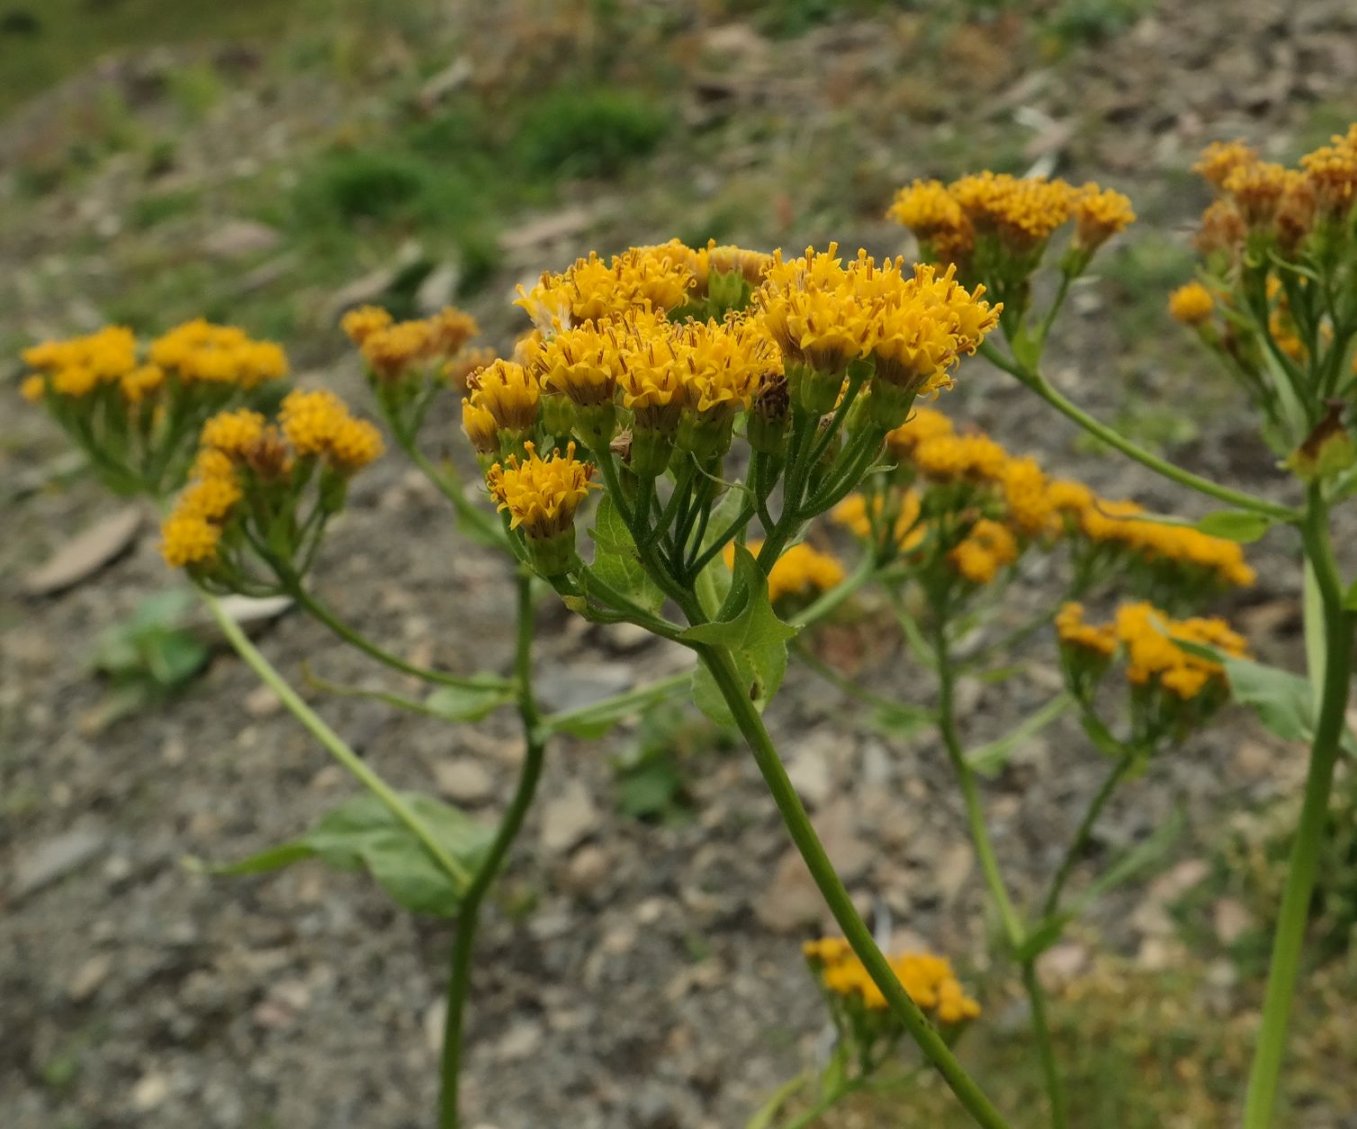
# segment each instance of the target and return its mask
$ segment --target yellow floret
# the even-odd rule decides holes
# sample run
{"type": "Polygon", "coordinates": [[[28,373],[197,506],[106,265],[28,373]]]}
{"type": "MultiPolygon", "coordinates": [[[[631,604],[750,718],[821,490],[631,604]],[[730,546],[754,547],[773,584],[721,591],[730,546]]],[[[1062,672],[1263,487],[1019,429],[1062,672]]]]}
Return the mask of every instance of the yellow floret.
{"type": "Polygon", "coordinates": [[[1197,326],[1206,322],[1212,314],[1215,303],[1211,292],[1199,282],[1190,282],[1174,290],[1170,295],[1168,306],[1170,314],[1174,319],[1186,325],[1197,326]]]}
{"type": "Polygon", "coordinates": [[[587,496],[590,488],[598,488],[591,481],[595,467],[574,458],[575,444],[570,444],[564,455],[555,450],[546,460],[539,457],[532,443],[526,443],[527,458],[523,460],[511,456],[506,466],[496,463],[487,473],[487,485],[500,510],[510,513],[511,528],[522,528],[527,537],[542,540],[562,534],[572,526],[576,511],[587,496]]]}
{"type": "Polygon", "coordinates": [[[221,534],[221,528],[200,515],[192,513],[181,513],[176,511],[162,524],[162,537],[161,554],[170,567],[180,567],[207,562],[215,557],[221,534]]]}
{"type": "Polygon", "coordinates": [[[213,448],[229,456],[241,456],[258,442],[264,433],[265,421],[263,414],[245,409],[218,413],[204,424],[200,438],[200,445],[213,448]]]}

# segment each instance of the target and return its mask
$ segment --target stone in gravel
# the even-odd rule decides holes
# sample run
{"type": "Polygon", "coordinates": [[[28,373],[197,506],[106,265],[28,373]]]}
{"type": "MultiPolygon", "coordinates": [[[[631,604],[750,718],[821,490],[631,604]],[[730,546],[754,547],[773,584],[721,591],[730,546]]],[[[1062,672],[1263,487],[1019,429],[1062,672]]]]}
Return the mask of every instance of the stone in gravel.
{"type": "Polygon", "coordinates": [[[559,793],[548,800],[544,806],[541,830],[541,846],[547,853],[556,854],[566,852],[591,835],[599,823],[599,814],[588,789],[581,781],[569,781],[559,793]]]}
{"type": "Polygon", "coordinates": [[[1228,946],[1234,943],[1254,925],[1253,916],[1240,901],[1230,898],[1223,898],[1216,902],[1213,911],[1213,923],[1216,936],[1222,945],[1228,946]]]}
{"type": "Polygon", "coordinates": [[[133,1108],[139,1112],[148,1112],[160,1106],[169,1095],[170,1087],[168,1079],[164,1074],[156,1072],[144,1075],[135,1085],[131,1095],[133,1108]]]}
{"type": "Polygon", "coordinates": [[[842,799],[823,811],[815,820],[815,827],[821,838],[825,848],[844,882],[850,884],[863,876],[871,865],[876,853],[874,848],[860,836],[860,808],[854,800],[842,799]]]}
{"type": "Polygon", "coordinates": [[[425,1012],[422,1025],[426,1046],[431,1053],[438,1054],[442,1049],[447,1011],[447,1003],[446,998],[438,998],[425,1012]]]}
{"type": "Polygon", "coordinates": [[[73,975],[67,987],[67,993],[73,1002],[80,1003],[90,999],[98,990],[106,980],[112,968],[112,960],[107,954],[97,954],[84,962],[73,975]]]}
{"type": "Polygon", "coordinates": [[[105,850],[108,841],[105,832],[89,828],[77,828],[39,843],[22,854],[15,865],[12,892],[15,899],[21,899],[57,881],[91,861],[105,850]]]}
{"type": "Polygon", "coordinates": [[[243,258],[272,250],[279,244],[281,237],[277,229],[257,221],[235,218],[231,218],[218,222],[214,229],[202,242],[201,249],[207,255],[228,260],[243,258]]]}
{"type": "Polygon", "coordinates": [[[577,894],[587,893],[597,888],[609,874],[612,864],[608,853],[597,845],[586,844],[571,856],[563,877],[562,884],[567,891],[577,894]]]}
{"type": "Polygon", "coordinates": [[[636,682],[636,672],[632,663],[604,663],[574,662],[545,672],[536,679],[535,686],[539,700],[548,710],[559,711],[581,708],[631,688],[636,682]]]}
{"type": "Polygon", "coordinates": [[[944,849],[936,858],[934,876],[937,887],[945,905],[953,902],[965,886],[973,870],[975,858],[973,849],[968,843],[958,842],[944,849]]]}
{"type": "Polygon", "coordinates": [[[1054,991],[1069,983],[1089,966],[1090,958],[1089,949],[1077,942],[1063,942],[1052,947],[1039,958],[1037,970],[1042,983],[1048,990],[1054,991]]]}
{"type": "Polygon", "coordinates": [[[517,1061],[531,1057],[539,1048],[543,1039],[542,1029],[535,1024],[525,1021],[515,1021],[496,1045],[494,1053],[501,1061],[517,1061]]]}
{"type": "Polygon", "coordinates": [[[24,577],[21,588],[24,594],[31,597],[53,595],[88,579],[131,547],[142,523],[143,511],[139,506],[129,506],[105,517],[61,545],[49,559],[24,577]]]}
{"type": "Polygon", "coordinates": [[[450,304],[456,295],[460,274],[455,264],[443,263],[435,267],[423,280],[416,291],[415,300],[416,308],[421,314],[429,315],[437,312],[450,304]]]}
{"type": "Polygon", "coordinates": [[[476,761],[464,758],[453,761],[442,761],[433,768],[436,786],[440,794],[454,803],[473,805],[484,803],[494,795],[494,779],[487,769],[476,761]]]}
{"type": "Polygon", "coordinates": [[[243,700],[243,706],[247,715],[253,718],[260,719],[275,715],[283,708],[283,704],[273,689],[265,684],[261,684],[249,692],[243,700]]]}
{"type": "Polygon", "coordinates": [[[793,847],[782,856],[770,881],[764,891],[754,902],[754,912],[760,923],[775,933],[793,933],[820,921],[824,913],[823,899],[797,851],[793,847]]]}
{"type": "Polygon", "coordinates": [[[818,747],[800,750],[788,759],[787,772],[798,794],[806,805],[813,810],[826,804],[835,789],[831,767],[818,747]]]}

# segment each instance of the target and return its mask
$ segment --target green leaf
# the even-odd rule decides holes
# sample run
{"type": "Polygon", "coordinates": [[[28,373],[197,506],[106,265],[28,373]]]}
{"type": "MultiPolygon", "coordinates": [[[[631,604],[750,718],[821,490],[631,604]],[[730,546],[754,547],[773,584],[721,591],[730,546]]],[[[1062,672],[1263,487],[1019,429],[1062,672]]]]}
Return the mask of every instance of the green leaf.
{"type": "Polygon", "coordinates": [[[1023,963],[1035,959],[1059,942],[1064,932],[1065,927],[1074,916],[1069,913],[1059,913],[1044,921],[1023,939],[1022,944],[1018,946],[1013,955],[1018,962],[1023,963]]]}
{"type": "Polygon", "coordinates": [[[1234,698],[1254,711],[1269,731],[1285,740],[1308,741],[1313,735],[1312,691],[1308,680],[1291,672],[1252,661],[1221,655],[1220,660],[1224,664],[1234,698]]]}
{"type": "Polygon", "coordinates": [[[432,691],[423,702],[424,712],[452,721],[476,721],[484,718],[502,706],[512,702],[515,696],[513,689],[505,686],[502,679],[487,677],[484,685],[452,686],[441,686],[432,691]]]}
{"type": "MultiPolygon", "coordinates": [[[[768,599],[767,581],[751,553],[743,546],[737,546],[732,590],[740,595],[728,618],[690,627],[680,636],[685,642],[724,647],[730,651],[742,684],[757,708],[761,711],[779,687],[787,666],[787,641],[796,634],[795,629],[778,619],[768,599]]],[[[703,664],[694,673],[694,699],[704,713],[720,724],[733,724],[734,720],[715,682],[703,664]]]]}
{"type": "MultiPolygon", "coordinates": [[[[278,869],[314,857],[339,870],[366,869],[404,909],[440,916],[455,915],[463,892],[432,858],[417,838],[374,796],[364,792],[324,815],[305,835],[232,864],[204,867],[211,873],[227,876],[257,874],[278,869]]],[[[491,830],[429,795],[403,792],[402,798],[445,850],[471,873],[478,867],[491,840],[491,830]]]]}
{"type": "Polygon", "coordinates": [[[171,689],[187,683],[203,666],[209,657],[208,647],[188,632],[175,630],[160,632],[144,640],[141,648],[147,671],[160,686],[171,689]]]}
{"type": "Polygon", "coordinates": [[[934,724],[936,720],[934,712],[926,708],[902,703],[877,706],[870,715],[870,723],[872,727],[887,736],[898,737],[907,737],[934,724]]]}
{"type": "Polygon", "coordinates": [[[616,724],[671,697],[691,683],[686,676],[675,676],[581,707],[543,718],[543,728],[555,733],[564,733],[583,738],[595,739],[605,734],[616,724]]]}
{"type": "Polygon", "coordinates": [[[1186,826],[1186,820],[1180,808],[1147,838],[1124,854],[1084,891],[1077,901],[1075,913],[1080,913],[1097,898],[1129,880],[1158,862],[1168,851],[1186,826]]]}
{"type": "Polygon", "coordinates": [[[635,542],[628,527],[610,497],[605,494],[598,507],[591,535],[595,545],[595,555],[590,570],[601,581],[622,594],[647,611],[657,612],[664,603],[664,594],[649,576],[641,562],[635,542]]]}
{"type": "Polygon", "coordinates": [[[983,775],[991,775],[1001,770],[1021,744],[1038,733],[1067,710],[1073,703],[1072,696],[1062,692],[1002,737],[967,752],[965,758],[968,765],[975,771],[983,775]]]}
{"type": "Polygon", "coordinates": [[[1200,532],[1213,536],[1242,543],[1250,543],[1256,541],[1266,534],[1273,524],[1273,519],[1266,515],[1244,510],[1220,510],[1208,514],[1198,521],[1195,526],[1200,532]]]}

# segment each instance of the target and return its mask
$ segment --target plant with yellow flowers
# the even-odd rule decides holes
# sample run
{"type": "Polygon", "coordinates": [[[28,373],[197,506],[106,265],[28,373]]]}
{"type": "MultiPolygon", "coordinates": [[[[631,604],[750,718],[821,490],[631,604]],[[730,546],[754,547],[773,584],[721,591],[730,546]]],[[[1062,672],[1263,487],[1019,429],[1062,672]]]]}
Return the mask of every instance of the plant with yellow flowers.
{"type": "MultiPolygon", "coordinates": [[[[1259,1036],[1242,1117],[1246,1129],[1272,1125],[1290,1011],[1339,749],[1351,737],[1343,721],[1351,687],[1357,584],[1343,575],[1334,547],[1332,512],[1357,494],[1357,452],[1352,431],[1357,382],[1352,351],[1357,325],[1357,125],[1289,167],[1265,161],[1244,142],[1213,143],[1195,168],[1216,192],[1198,230],[1201,273],[1169,296],[1169,310],[1227,368],[1257,411],[1261,433],[1294,483],[1295,505],[1276,503],[1186,471],[1141,448],[1069,401],[1040,370],[1044,343],[1074,279],[1088,266],[1088,251],[1133,220],[1128,202],[1112,194],[1039,179],[1021,182],[984,173],[947,185],[919,181],[900,192],[889,213],[916,234],[927,257],[954,264],[967,285],[987,285],[1005,300],[1001,346],[990,338],[980,352],[1075,423],[1132,459],[1229,507],[1209,514],[1192,529],[1169,527],[1170,537],[1210,570],[1239,583],[1248,569],[1192,535],[1250,542],[1277,526],[1292,526],[1302,545],[1308,668],[1303,677],[1246,660],[1239,638],[1215,620],[1175,621],[1133,602],[1106,625],[1089,624],[1079,606],[1066,606],[1057,618],[1064,665],[1077,697],[1090,702],[1113,654],[1123,653],[1143,734],[1181,725],[1182,704],[1205,709],[1229,687],[1282,737],[1310,743],[1309,768],[1279,916],[1259,1036]],[[1031,278],[1050,261],[1059,273],[1053,298],[1044,310],[1033,309],[1031,278]],[[1071,220],[1075,231],[1058,256],[1050,247],[1071,220]]],[[[1138,544],[1162,561],[1165,548],[1140,512],[1100,506],[1080,521],[1088,535],[1105,537],[1118,527],[1119,552],[1138,544]]],[[[1059,1078],[1049,1076],[1054,1123],[1064,1123],[1059,1078]]]]}
{"type": "Polygon", "coordinates": [[[512,556],[518,584],[515,659],[510,676],[426,670],[365,637],[321,601],[313,574],[352,477],[382,452],[382,434],[326,390],[290,390],[271,416],[247,394],[287,370],[280,354],[235,330],[192,323],[140,351],[124,329],[33,348],[25,391],[72,434],[112,485],[163,500],[185,483],[163,524],[165,558],[199,586],[233,644],[296,716],[367,790],[299,840],[233,868],[259,870],[309,856],[366,869],[407,908],[455,916],[439,1116],[443,1129],[458,1125],[462,1027],[479,910],[525,820],[552,734],[593,732],[679,688],[673,678],[567,714],[543,714],[533,692],[534,607],[539,588],[592,622],[634,624],[693,652],[692,697],[706,713],[738,729],[841,933],[805,951],[827,1003],[836,1045],[802,1125],[872,1077],[907,1037],[979,1126],[1010,1126],[952,1049],[979,1009],[941,956],[886,956],[849,897],[793,787],[762,717],[782,681],[796,637],[877,581],[935,698],[918,716],[935,726],[957,779],[1006,950],[1023,972],[1056,1129],[1069,1123],[1034,962],[1110,876],[1069,900],[1065,888],[1107,798],[1151,758],[1185,739],[1233,696],[1312,744],[1310,769],[1246,1116],[1249,1129],[1269,1124],[1301,937],[1348,694],[1356,597],[1338,574],[1329,511],[1357,490],[1348,408],[1354,392],[1357,130],[1286,171],[1236,145],[1210,150],[1201,168],[1221,194],[1202,224],[1203,277],[1172,297],[1172,309],[1236,374],[1261,413],[1265,435],[1305,493],[1302,505],[1279,505],[1190,473],[1146,452],[1070,403],[1041,373],[1042,351],[1071,285],[1133,217],[1126,197],[1098,186],[985,174],[902,189],[890,214],[915,232],[927,262],[840,255],[835,244],[799,255],[670,243],[587,257],[519,292],[523,335],[501,354],[468,347],[476,326],[458,310],[404,323],[370,307],[344,317],[388,438],[446,495],[468,532],[512,556]],[[514,793],[493,829],[417,793],[397,793],[323,723],[220,609],[217,593],[284,594],[370,658],[433,685],[423,700],[382,699],[464,723],[505,705],[518,710],[526,749],[514,793]],[[964,358],[979,353],[1122,453],[1229,506],[1194,525],[1096,494],[918,401],[949,389],[964,358]],[[1038,908],[1022,912],[1009,895],[986,827],[979,780],[1027,736],[1069,709],[1110,766],[1038,908]],[[1066,687],[1005,739],[967,751],[954,700],[958,676],[994,661],[969,640],[1035,555],[1053,557],[1065,588],[1060,603],[997,650],[1051,625],[1066,687]],[[1305,546],[1311,667],[1304,679],[1257,664],[1225,622],[1192,614],[1210,594],[1254,579],[1239,545],[1278,524],[1296,527],[1305,546]],[[478,499],[421,447],[431,405],[458,396],[464,434],[485,482],[478,499]],[[860,562],[849,571],[823,549],[839,526],[860,539],[860,562]],[[1050,301],[1032,280],[1049,262],[1059,274],[1050,301]]]}

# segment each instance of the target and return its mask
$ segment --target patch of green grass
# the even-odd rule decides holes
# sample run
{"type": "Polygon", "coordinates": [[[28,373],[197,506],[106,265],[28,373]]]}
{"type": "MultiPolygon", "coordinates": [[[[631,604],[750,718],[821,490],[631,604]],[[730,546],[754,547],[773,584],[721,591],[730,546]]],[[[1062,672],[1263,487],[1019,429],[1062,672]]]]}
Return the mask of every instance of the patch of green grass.
{"type": "Polygon", "coordinates": [[[170,43],[199,42],[233,38],[264,38],[277,34],[298,16],[295,0],[237,0],[228,4],[187,4],[179,0],[120,0],[114,3],[92,3],[88,0],[12,0],[6,7],[8,17],[0,29],[0,73],[6,77],[0,88],[0,115],[111,51],[170,43]]]}
{"type": "Polygon", "coordinates": [[[1107,260],[1099,265],[1111,310],[1113,323],[1126,342],[1139,342],[1163,332],[1169,323],[1166,311],[1168,296],[1173,289],[1194,277],[1195,259],[1188,245],[1159,232],[1142,232],[1113,248],[1107,260]]]}
{"type": "Polygon", "coordinates": [[[673,117],[669,107],[641,92],[607,87],[582,90],[560,88],[527,105],[511,149],[524,173],[568,177],[598,177],[615,175],[629,163],[652,153],[670,127],[673,117]]]}
{"type": "Polygon", "coordinates": [[[145,231],[167,221],[196,211],[202,204],[202,194],[194,189],[165,192],[149,192],[138,196],[132,204],[128,214],[128,224],[137,231],[145,231]]]}

